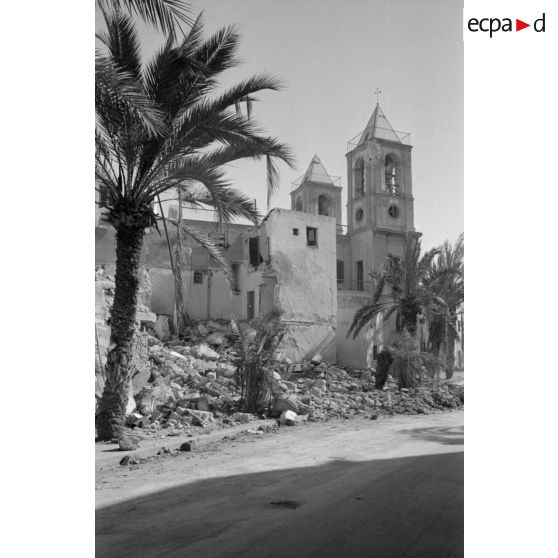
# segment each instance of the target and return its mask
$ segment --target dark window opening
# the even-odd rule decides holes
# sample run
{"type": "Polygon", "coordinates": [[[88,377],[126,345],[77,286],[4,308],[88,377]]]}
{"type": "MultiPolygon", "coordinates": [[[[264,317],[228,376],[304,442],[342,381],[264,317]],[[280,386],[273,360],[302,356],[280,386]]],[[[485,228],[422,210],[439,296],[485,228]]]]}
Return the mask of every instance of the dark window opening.
{"type": "Polygon", "coordinates": [[[362,159],[359,159],[356,164],[354,170],[354,176],[355,196],[360,197],[364,196],[365,188],[365,184],[364,163],[362,159]]]}
{"type": "Polygon", "coordinates": [[[199,284],[203,283],[203,273],[200,271],[194,271],[193,280],[193,281],[195,284],[199,284]]]}
{"type": "Polygon", "coordinates": [[[263,260],[261,257],[259,247],[259,237],[253,237],[249,239],[249,261],[251,266],[258,267],[263,260]]]}
{"type": "Polygon", "coordinates": [[[317,228],[313,227],[307,227],[306,229],[307,243],[308,246],[317,246],[317,228]]]}
{"type": "Polygon", "coordinates": [[[398,207],[394,205],[391,205],[388,209],[388,213],[391,218],[396,218],[398,217],[400,212],[398,207]]]}
{"type": "Polygon", "coordinates": [[[396,196],[399,195],[399,187],[397,179],[397,165],[396,161],[392,156],[388,154],[385,158],[385,182],[386,188],[390,195],[396,196]]]}
{"type": "Polygon", "coordinates": [[[342,260],[337,260],[337,283],[343,283],[344,281],[344,261],[342,260]]]}
{"type": "Polygon", "coordinates": [[[233,278],[233,286],[234,292],[238,292],[239,291],[240,269],[240,264],[238,263],[233,263],[231,266],[233,278]]]}
{"type": "Polygon", "coordinates": [[[297,228],[293,228],[293,235],[295,236],[299,236],[299,229],[297,228]]]}
{"type": "Polygon", "coordinates": [[[169,208],[167,217],[170,219],[177,219],[178,217],[178,207],[176,206],[171,206],[169,208]]]}
{"type": "Polygon", "coordinates": [[[247,292],[247,319],[250,320],[254,318],[255,314],[255,293],[254,291],[251,291],[247,292]]]}
{"type": "Polygon", "coordinates": [[[360,208],[356,210],[355,217],[356,221],[362,221],[364,214],[363,209],[360,208]]]}
{"type": "Polygon", "coordinates": [[[322,194],[318,198],[318,213],[319,215],[328,216],[330,215],[331,199],[327,196],[322,194]]]}
{"type": "Polygon", "coordinates": [[[301,197],[299,197],[296,199],[295,206],[295,210],[298,211],[302,212],[303,210],[303,206],[301,197]]]}
{"type": "Polygon", "coordinates": [[[378,354],[378,347],[379,346],[375,345],[373,347],[373,360],[377,360],[378,354]]]}
{"type": "Polygon", "coordinates": [[[363,261],[361,260],[356,262],[356,273],[357,291],[363,291],[364,289],[364,278],[363,261]]]}

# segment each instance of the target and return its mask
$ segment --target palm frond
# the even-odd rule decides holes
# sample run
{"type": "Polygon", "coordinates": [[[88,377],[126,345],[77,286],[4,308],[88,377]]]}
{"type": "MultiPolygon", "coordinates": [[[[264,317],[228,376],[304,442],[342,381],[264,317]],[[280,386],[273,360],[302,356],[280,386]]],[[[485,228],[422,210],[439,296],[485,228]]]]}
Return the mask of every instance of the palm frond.
{"type": "Polygon", "coordinates": [[[105,10],[117,9],[117,11],[126,11],[131,14],[135,14],[158,29],[167,34],[174,34],[176,27],[182,29],[181,25],[190,25],[192,21],[189,15],[190,10],[189,5],[182,0],[96,0],[98,5],[105,10]]]}
{"type": "MultiPolygon", "coordinates": [[[[235,289],[234,278],[231,266],[223,255],[219,247],[204,233],[182,222],[180,226],[182,232],[190,237],[202,246],[218,265],[219,269],[224,273],[227,282],[231,289],[235,289]]],[[[167,221],[175,226],[178,226],[176,222],[172,220],[167,221]]]]}

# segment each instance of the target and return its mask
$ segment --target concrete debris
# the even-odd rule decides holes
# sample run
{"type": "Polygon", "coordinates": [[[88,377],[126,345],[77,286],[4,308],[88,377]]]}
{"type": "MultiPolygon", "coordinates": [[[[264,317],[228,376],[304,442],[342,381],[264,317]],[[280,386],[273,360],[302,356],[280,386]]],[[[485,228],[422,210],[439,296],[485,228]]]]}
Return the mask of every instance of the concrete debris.
{"type": "Polygon", "coordinates": [[[119,463],[119,465],[124,466],[139,464],[140,464],[142,460],[136,456],[132,454],[131,455],[127,455],[123,457],[119,463]]]}
{"type": "Polygon", "coordinates": [[[189,452],[194,451],[198,449],[198,442],[194,440],[182,443],[180,447],[179,446],[179,451],[189,452]]]}
{"type": "MultiPolygon", "coordinates": [[[[228,324],[217,319],[189,328],[182,339],[161,341],[167,335],[160,330],[156,337],[143,332],[138,346],[142,356],[132,377],[127,426],[132,434],[141,428],[142,435],[168,436],[193,434],[200,429],[207,431],[224,428],[237,424],[247,424],[259,417],[244,411],[241,402],[240,356],[233,332],[228,324]]],[[[398,390],[394,381],[389,378],[383,390],[375,389],[375,379],[371,370],[346,370],[324,362],[318,353],[308,362],[273,361],[265,365],[270,383],[268,404],[260,412],[261,416],[276,417],[281,425],[294,425],[306,421],[321,421],[362,416],[375,420],[383,415],[431,413],[436,410],[458,408],[464,403],[463,386],[447,382],[434,382],[430,385],[406,390],[398,390]]],[[[168,318],[159,316],[152,332],[168,323],[168,318]]],[[[99,397],[102,389],[101,378],[96,375],[96,396],[99,397]]],[[[254,331],[248,324],[241,324],[244,337],[254,331]]],[[[128,447],[134,450],[132,441],[128,447]]]]}
{"type": "Polygon", "coordinates": [[[139,437],[126,434],[122,434],[118,439],[119,449],[123,451],[132,451],[138,448],[140,439],[139,437]]]}
{"type": "Polygon", "coordinates": [[[194,356],[200,359],[204,359],[212,361],[215,361],[219,359],[219,353],[212,349],[211,349],[207,344],[203,343],[196,346],[194,350],[194,356]]]}
{"type": "Polygon", "coordinates": [[[153,331],[155,335],[159,340],[163,341],[167,340],[170,336],[170,331],[169,324],[167,316],[159,315],[153,328],[153,331]]]}
{"type": "Polygon", "coordinates": [[[281,425],[292,426],[294,426],[298,415],[294,412],[290,410],[286,410],[282,412],[279,420],[281,425]]]}

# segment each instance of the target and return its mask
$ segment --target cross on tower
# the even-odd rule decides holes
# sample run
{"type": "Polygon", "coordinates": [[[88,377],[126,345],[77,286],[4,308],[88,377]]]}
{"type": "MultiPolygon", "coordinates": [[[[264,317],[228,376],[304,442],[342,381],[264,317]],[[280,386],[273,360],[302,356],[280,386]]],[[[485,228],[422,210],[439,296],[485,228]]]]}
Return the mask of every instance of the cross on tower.
{"type": "Polygon", "coordinates": [[[377,104],[379,104],[379,97],[382,92],[379,88],[375,88],[377,89],[372,93],[376,95],[377,99],[377,104]]]}

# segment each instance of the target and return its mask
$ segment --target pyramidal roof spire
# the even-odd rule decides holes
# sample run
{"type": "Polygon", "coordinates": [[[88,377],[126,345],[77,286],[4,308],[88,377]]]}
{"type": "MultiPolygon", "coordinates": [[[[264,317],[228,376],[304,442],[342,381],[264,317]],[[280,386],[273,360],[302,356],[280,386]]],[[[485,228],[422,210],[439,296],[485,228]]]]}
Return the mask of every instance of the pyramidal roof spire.
{"type": "Polygon", "coordinates": [[[378,102],[377,103],[375,109],[365,129],[359,144],[369,139],[375,138],[398,142],[401,142],[401,140],[387,119],[378,102]]]}
{"type": "Polygon", "coordinates": [[[302,182],[315,182],[329,184],[334,184],[333,180],[323,165],[316,153],[310,163],[306,172],[303,177],[302,182]]]}

